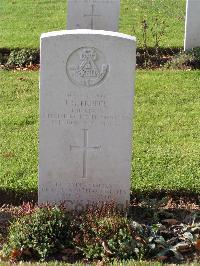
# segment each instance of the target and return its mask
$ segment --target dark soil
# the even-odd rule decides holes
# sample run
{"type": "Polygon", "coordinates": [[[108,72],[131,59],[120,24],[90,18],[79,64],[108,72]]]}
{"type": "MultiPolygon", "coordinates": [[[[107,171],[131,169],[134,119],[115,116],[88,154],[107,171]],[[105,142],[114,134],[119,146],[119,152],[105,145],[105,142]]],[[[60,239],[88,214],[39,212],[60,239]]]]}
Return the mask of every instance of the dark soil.
{"type": "Polygon", "coordinates": [[[172,58],[180,53],[182,49],[178,48],[157,48],[159,49],[153,48],[148,48],[146,49],[142,48],[138,48],[137,51],[136,56],[136,60],[137,68],[146,69],[156,69],[162,67],[168,62],[172,60],[172,58]]]}
{"type": "Polygon", "coordinates": [[[14,205],[12,206],[17,206],[23,203],[24,202],[32,202],[36,203],[37,201],[37,191],[17,191],[6,189],[0,189],[0,206],[4,205],[5,204],[14,205]]]}

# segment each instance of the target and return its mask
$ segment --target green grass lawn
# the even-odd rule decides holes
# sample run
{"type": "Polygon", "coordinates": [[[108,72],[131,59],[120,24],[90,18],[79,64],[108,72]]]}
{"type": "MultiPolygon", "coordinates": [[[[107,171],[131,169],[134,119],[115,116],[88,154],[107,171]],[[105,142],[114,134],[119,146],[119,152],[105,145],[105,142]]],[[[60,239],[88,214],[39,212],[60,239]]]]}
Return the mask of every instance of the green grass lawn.
{"type": "Polygon", "coordinates": [[[133,142],[134,144],[134,152],[132,182],[133,189],[149,191],[162,190],[183,190],[200,192],[200,184],[199,180],[200,176],[200,99],[200,71],[195,71],[188,72],[182,71],[145,71],[137,72],[136,94],[135,103],[135,126],[133,142]]]}
{"type": "Polygon", "coordinates": [[[36,72],[29,73],[13,72],[8,72],[0,71],[0,88],[1,86],[0,95],[0,140],[0,163],[1,167],[0,176],[0,187],[8,189],[21,190],[25,189],[30,190],[37,188],[37,175],[38,153],[38,73],[36,72]]]}
{"type": "MultiPolygon", "coordinates": [[[[132,191],[145,191],[172,190],[174,191],[185,190],[193,192],[200,192],[200,144],[199,140],[200,136],[200,71],[137,71],[136,86],[135,109],[135,115],[133,145],[134,149],[132,179],[132,191]]],[[[38,165],[38,72],[18,72],[0,71],[0,144],[0,189],[13,189],[17,192],[25,189],[29,191],[37,189],[38,165]]]]}
{"type": "MultiPolygon", "coordinates": [[[[0,48],[39,48],[39,38],[41,33],[51,31],[65,29],[66,27],[66,0],[36,0],[32,1],[28,0],[0,0],[0,48]]],[[[164,28],[164,34],[161,38],[160,45],[164,47],[183,47],[184,30],[185,0],[121,0],[120,31],[129,34],[136,35],[138,42],[138,46],[144,46],[143,33],[141,25],[142,20],[146,20],[148,25],[147,34],[147,46],[154,46],[155,42],[151,28],[154,27],[154,33],[158,33],[158,37],[162,35],[159,33],[162,29],[162,22],[164,21],[166,25],[164,28]]]]}

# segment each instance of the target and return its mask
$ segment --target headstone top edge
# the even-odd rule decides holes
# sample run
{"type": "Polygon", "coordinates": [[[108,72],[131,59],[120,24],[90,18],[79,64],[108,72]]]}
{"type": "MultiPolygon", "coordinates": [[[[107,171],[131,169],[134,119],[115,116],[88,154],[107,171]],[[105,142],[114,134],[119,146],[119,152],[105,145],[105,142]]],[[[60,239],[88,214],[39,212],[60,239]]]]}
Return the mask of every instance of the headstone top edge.
{"type": "Polygon", "coordinates": [[[66,30],[56,31],[44,33],[41,34],[41,39],[47,38],[60,36],[67,35],[79,35],[83,34],[94,35],[98,35],[109,36],[114,37],[121,38],[129,40],[136,42],[136,37],[134,36],[129,35],[122,33],[110,31],[99,30],[83,29],[76,29],[74,30],[66,30]]]}

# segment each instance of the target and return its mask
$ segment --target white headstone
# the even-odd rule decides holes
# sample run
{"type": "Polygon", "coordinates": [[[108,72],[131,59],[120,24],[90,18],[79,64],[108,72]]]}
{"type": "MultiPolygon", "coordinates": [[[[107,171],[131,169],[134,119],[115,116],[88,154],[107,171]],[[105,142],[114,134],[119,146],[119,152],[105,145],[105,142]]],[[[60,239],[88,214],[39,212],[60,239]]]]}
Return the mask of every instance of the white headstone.
{"type": "Polygon", "coordinates": [[[129,201],[132,145],[132,122],[134,87],[134,74],[136,51],[135,38],[128,35],[113,32],[86,30],[71,30],[42,34],[41,41],[41,63],[40,86],[40,146],[39,179],[39,202],[54,202],[65,201],[73,209],[80,209],[88,204],[99,202],[112,201],[125,205],[129,201]]]}
{"type": "Polygon", "coordinates": [[[68,15],[67,28],[68,30],[75,29],[92,29],[101,30],[114,31],[118,31],[118,25],[120,10],[120,0],[68,0],[68,15]]]}
{"type": "Polygon", "coordinates": [[[185,34],[184,49],[186,50],[191,49],[196,47],[200,47],[200,0],[187,0],[186,9],[186,15],[185,30],[185,34]]]}

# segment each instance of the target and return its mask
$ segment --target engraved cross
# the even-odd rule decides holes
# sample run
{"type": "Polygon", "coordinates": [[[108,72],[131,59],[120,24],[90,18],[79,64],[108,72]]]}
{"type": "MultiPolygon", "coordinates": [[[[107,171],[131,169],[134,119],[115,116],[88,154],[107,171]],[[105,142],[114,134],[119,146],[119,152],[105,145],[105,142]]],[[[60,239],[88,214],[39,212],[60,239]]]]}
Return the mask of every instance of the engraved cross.
{"type": "Polygon", "coordinates": [[[100,15],[95,14],[94,9],[95,9],[95,5],[93,4],[91,5],[92,11],[91,9],[91,14],[85,14],[84,17],[91,17],[91,29],[94,29],[94,18],[98,16],[102,16],[100,15]]]}
{"type": "Polygon", "coordinates": [[[72,151],[74,149],[79,149],[83,151],[83,174],[82,178],[87,178],[87,156],[88,150],[94,151],[100,149],[100,146],[96,146],[92,147],[88,146],[88,129],[83,129],[83,132],[84,142],[83,146],[78,146],[70,145],[70,151],[72,151]]]}

